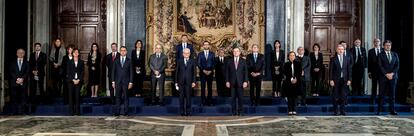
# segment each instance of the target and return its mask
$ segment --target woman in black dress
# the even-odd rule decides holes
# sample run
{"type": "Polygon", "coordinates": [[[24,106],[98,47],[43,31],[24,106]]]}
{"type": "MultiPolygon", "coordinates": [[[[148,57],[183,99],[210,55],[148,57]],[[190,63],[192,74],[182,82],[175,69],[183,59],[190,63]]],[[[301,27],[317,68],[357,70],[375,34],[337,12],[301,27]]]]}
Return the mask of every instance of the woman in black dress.
{"type": "Polygon", "coordinates": [[[283,69],[283,65],[285,61],[284,50],[281,49],[281,44],[279,40],[276,40],[274,43],[274,49],[272,57],[272,64],[271,62],[272,70],[271,69],[272,77],[272,88],[273,92],[272,95],[273,97],[277,97],[281,96],[281,87],[283,76],[283,72],[282,74],[283,69]]]}
{"type": "Polygon", "coordinates": [[[324,68],[323,63],[323,55],[320,51],[320,45],[316,43],[313,46],[313,51],[314,52],[310,53],[311,65],[311,74],[312,80],[311,84],[312,90],[312,95],[315,96],[319,96],[321,82],[322,82],[324,68]]]}
{"type": "Polygon", "coordinates": [[[132,63],[134,68],[134,84],[132,93],[133,94],[129,96],[136,96],[136,97],[140,96],[143,92],[143,83],[145,76],[146,72],[145,67],[145,51],[142,47],[142,42],[141,40],[137,40],[135,43],[135,50],[132,51],[131,54],[132,63]]]}
{"type": "Polygon", "coordinates": [[[287,56],[289,61],[284,64],[283,74],[285,75],[284,88],[282,95],[283,94],[286,98],[287,96],[288,106],[288,114],[291,115],[296,115],[296,99],[298,96],[300,92],[300,79],[302,71],[301,64],[300,62],[294,60],[296,56],[295,52],[291,51],[292,52],[289,52],[287,56]]]}
{"type": "Polygon", "coordinates": [[[98,45],[97,43],[93,43],[91,46],[91,49],[89,54],[88,55],[88,63],[89,80],[88,82],[91,87],[91,97],[97,97],[98,93],[99,86],[100,82],[100,75],[101,59],[101,55],[99,51],[98,45]]]}
{"type": "Polygon", "coordinates": [[[84,63],[79,57],[79,51],[76,47],[73,50],[73,59],[68,62],[66,68],[67,73],[66,74],[68,84],[69,96],[69,108],[70,115],[80,115],[80,92],[82,85],[83,81],[84,69],[84,63]]]}

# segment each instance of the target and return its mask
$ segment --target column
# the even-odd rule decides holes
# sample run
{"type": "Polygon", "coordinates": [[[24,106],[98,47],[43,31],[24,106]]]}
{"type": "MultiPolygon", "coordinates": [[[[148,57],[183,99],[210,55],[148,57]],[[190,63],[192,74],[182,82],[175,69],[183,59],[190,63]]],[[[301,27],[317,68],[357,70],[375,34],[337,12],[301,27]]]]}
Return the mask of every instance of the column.
{"type": "Polygon", "coordinates": [[[303,47],[304,45],[304,29],[305,5],[305,1],[301,0],[291,0],[290,3],[290,12],[289,14],[291,15],[290,24],[290,40],[289,38],[290,44],[290,48],[286,48],[289,49],[285,52],[293,51],[296,51],[297,48],[301,46],[303,47]]]}
{"type": "Polygon", "coordinates": [[[4,66],[4,25],[5,7],[5,0],[0,0],[0,48],[0,83],[0,111],[1,113],[3,111],[3,107],[5,102],[4,101],[4,66]]]}
{"type": "Polygon", "coordinates": [[[47,47],[49,47],[50,43],[50,30],[51,26],[50,13],[50,0],[35,0],[37,1],[33,1],[34,6],[33,13],[33,42],[38,42],[42,44],[42,51],[45,52],[47,51],[47,47]]]}

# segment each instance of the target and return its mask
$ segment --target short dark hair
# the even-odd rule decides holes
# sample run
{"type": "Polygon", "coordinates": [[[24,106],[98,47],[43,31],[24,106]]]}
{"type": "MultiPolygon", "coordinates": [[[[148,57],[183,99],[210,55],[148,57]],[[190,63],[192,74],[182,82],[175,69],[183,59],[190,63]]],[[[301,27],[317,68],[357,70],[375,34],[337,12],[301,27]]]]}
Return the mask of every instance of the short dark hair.
{"type": "Polygon", "coordinates": [[[315,46],[319,48],[319,52],[320,50],[320,45],[318,43],[314,43],[313,47],[312,48],[314,51],[315,46]]]}
{"type": "Polygon", "coordinates": [[[292,52],[296,57],[296,53],[294,51],[290,51],[287,55],[287,58],[289,58],[289,56],[292,52]]]}
{"type": "Polygon", "coordinates": [[[42,46],[41,43],[37,43],[39,42],[35,43],[34,42],[34,46],[39,45],[41,47],[42,46]]]}
{"type": "Polygon", "coordinates": [[[114,45],[117,47],[118,47],[117,43],[112,43],[111,46],[114,45]]]}
{"type": "Polygon", "coordinates": [[[181,38],[184,37],[189,37],[185,34],[183,34],[182,33],[181,38]]]}
{"type": "Polygon", "coordinates": [[[73,44],[69,44],[71,45],[68,45],[66,49],[72,48],[73,50],[75,47],[73,44]]]}
{"type": "Polygon", "coordinates": [[[73,55],[75,51],[79,51],[79,49],[77,48],[73,48],[72,55],[73,55]]]}
{"type": "Polygon", "coordinates": [[[383,43],[384,46],[387,42],[388,43],[392,44],[392,41],[390,40],[385,40],[383,43]]]}
{"type": "Polygon", "coordinates": [[[120,49],[125,48],[127,51],[127,47],[125,46],[121,46],[120,49]]]}

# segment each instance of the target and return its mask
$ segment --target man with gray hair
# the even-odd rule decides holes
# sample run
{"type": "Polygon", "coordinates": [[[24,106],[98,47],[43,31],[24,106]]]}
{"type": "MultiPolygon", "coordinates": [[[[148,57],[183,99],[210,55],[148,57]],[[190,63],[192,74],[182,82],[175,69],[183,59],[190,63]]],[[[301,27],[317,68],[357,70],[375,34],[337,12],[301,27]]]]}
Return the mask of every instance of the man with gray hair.
{"type": "Polygon", "coordinates": [[[164,91],[165,73],[165,69],[167,66],[167,56],[163,53],[162,48],[163,47],[159,44],[158,43],[155,47],[155,53],[150,56],[149,60],[149,64],[151,71],[151,104],[155,104],[160,103],[160,105],[164,105],[163,101],[164,91]],[[159,99],[158,103],[155,99],[156,95],[157,82],[158,83],[159,91],[159,99]]]}
{"type": "Polygon", "coordinates": [[[182,53],[183,57],[182,59],[177,60],[177,64],[175,72],[175,79],[176,83],[175,84],[176,90],[180,91],[179,92],[179,96],[180,110],[181,116],[191,116],[192,109],[191,106],[191,94],[192,90],[196,85],[196,70],[197,62],[190,58],[191,53],[190,49],[186,48],[184,48],[182,53]]]}
{"type": "Polygon", "coordinates": [[[302,80],[301,89],[301,95],[300,103],[302,106],[306,106],[306,96],[309,91],[310,91],[311,81],[310,70],[311,72],[311,62],[309,57],[304,55],[305,50],[304,49],[303,47],[298,47],[297,52],[298,52],[298,56],[296,58],[297,61],[301,62],[302,66],[302,73],[301,82],[302,80]]]}

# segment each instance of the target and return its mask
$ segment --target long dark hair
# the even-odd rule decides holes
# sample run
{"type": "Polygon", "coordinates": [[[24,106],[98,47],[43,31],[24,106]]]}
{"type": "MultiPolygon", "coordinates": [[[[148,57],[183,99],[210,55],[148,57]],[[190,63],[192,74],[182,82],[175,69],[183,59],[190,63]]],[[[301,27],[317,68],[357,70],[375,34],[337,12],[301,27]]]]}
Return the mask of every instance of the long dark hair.
{"type": "Polygon", "coordinates": [[[97,43],[92,43],[91,47],[90,48],[90,53],[88,54],[92,55],[93,53],[93,47],[95,44],[97,48],[96,53],[99,54],[99,47],[97,43]]]}
{"type": "Polygon", "coordinates": [[[141,49],[139,50],[143,50],[143,44],[142,40],[136,40],[135,45],[134,43],[134,48],[137,49],[136,46],[139,41],[141,44],[141,49]]]}

